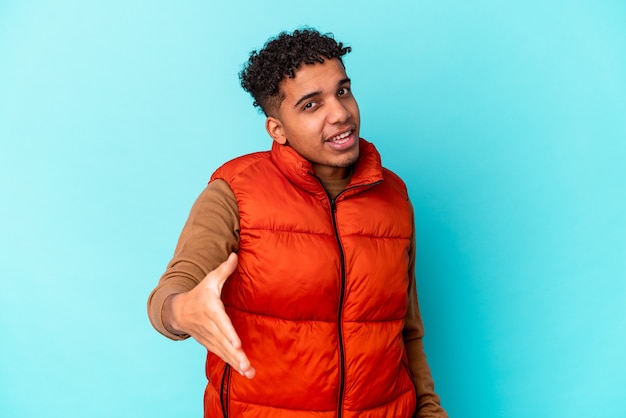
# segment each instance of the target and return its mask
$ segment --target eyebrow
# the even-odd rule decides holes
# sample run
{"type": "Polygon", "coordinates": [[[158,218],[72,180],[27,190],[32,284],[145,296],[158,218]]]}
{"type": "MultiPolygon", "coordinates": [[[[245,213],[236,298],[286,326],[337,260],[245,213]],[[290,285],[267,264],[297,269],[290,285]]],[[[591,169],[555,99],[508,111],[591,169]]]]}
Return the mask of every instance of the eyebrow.
{"type": "MultiPolygon", "coordinates": [[[[302,102],[308,99],[321,94],[321,91],[314,91],[303,96],[295,103],[294,108],[298,107],[302,102]]],[[[338,82],[338,86],[341,86],[345,84],[349,84],[351,82],[350,78],[344,78],[338,82]]]]}

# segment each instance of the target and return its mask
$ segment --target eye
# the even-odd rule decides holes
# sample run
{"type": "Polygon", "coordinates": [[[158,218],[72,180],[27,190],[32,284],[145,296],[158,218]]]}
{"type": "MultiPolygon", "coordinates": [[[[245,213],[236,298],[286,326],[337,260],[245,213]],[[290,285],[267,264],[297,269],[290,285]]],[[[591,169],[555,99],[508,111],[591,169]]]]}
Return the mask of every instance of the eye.
{"type": "Polygon", "coordinates": [[[350,88],[348,87],[342,87],[344,88],[340,88],[337,93],[338,96],[345,96],[350,94],[350,88]]]}
{"type": "Polygon", "coordinates": [[[303,110],[305,110],[305,111],[314,109],[316,106],[316,102],[308,102],[303,106],[303,110]]]}

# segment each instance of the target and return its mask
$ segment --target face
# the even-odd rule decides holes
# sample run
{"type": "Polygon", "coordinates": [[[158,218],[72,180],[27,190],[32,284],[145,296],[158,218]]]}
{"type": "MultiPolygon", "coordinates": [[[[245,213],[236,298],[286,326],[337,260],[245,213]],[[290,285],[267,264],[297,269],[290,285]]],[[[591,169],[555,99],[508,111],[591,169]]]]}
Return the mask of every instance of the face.
{"type": "Polygon", "coordinates": [[[284,98],[275,114],[268,117],[266,123],[267,131],[277,143],[290,145],[302,156],[312,163],[316,175],[323,179],[340,179],[346,177],[349,168],[359,157],[359,137],[360,117],[357,102],[352,94],[350,81],[341,62],[337,59],[325,59],[324,63],[317,63],[310,65],[303,64],[296,72],[294,78],[284,78],[279,87],[284,98]]]}

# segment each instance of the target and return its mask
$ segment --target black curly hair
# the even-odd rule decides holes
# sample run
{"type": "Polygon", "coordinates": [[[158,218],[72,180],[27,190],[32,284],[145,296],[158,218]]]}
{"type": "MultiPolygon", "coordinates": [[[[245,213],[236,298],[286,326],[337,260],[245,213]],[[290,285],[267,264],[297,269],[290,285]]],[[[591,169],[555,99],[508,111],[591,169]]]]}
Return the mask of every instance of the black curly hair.
{"type": "Polygon", "coordinates": [[[280,91],[279,86],[284,77],[293,78],[296,71],[302,63],[306,64],[323,63],[325,58],[330,59],[337,58],[343,64],[341,57],[350,52],[351,48],[340,42],[335,41],[332,34],[323,34],[312,28],[303,28],[288,32],[282,32],[277,36],[268,40],[260,51],[253,50],[239,75],[243,89],[251,94],[254,100],[253,105],[262,109],[266,116],[278,109],[284,97],[280,91]]]}

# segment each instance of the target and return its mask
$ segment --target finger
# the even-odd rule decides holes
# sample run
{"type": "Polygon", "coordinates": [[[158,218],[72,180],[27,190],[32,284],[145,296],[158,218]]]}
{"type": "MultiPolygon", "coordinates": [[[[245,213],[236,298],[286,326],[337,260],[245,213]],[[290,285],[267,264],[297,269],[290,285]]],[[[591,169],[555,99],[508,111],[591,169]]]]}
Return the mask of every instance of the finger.
{"type": "Polygon", "coordinates": [[[212,322],[209,326],[204,329],[199,329],[190,335],[193,337],[210,351],[218,356],[223,360],[233,365],[238,368],[240,367],[240,363],[246,359],[245,354],[241,348],[235,347],[227,337],[221,332],[216,324],[212,322]]]}
{"type": "Polygon", "coordinates": [[[233,252],[229,255],[227,259],[223,262],[215,269],[207,274],[205,278],[210,285],[211,288],[215,289],[218,296],[221,296],[222,289],[225,282],[235,270],[237,266],[238,262],[237,254],[233,252]]]}
{"type": "Polygon", "coordinates": [[[229,364],[240,374],[250,379],[254,377],[256,373],[245,353],[242,349],[233,347],[227,339],[223,338],[201,339],[197,338],[199,342],[205,346],[209,351],[216,355],[229,364]]]}
{"type": "Polygon", "coordinates": [[[232,252],[224,262],[217,267],[216,272],[220,278],[222,283],[234,272],[237,267],[238,261],[238,257],[236,253],[232,252]]]}
{"type": "Polygon", "coordinates": [[[196,338],[208,351],[217,356],[225,362],[229,364],[242,375],[250,370],[250,366],[245,364],[245,361],[242,360],[242,354],[245,359],[245,354],[240,350],[233,348],[228,341],[217,342],[213,340],[201,338],[196,338]]]}
{"type": "Polygon", "coordinates": [[[214,333],[220,336],[215,340],[222,344],[222,348],[227,352],[227,356],[231,359],[230,363],[234,367],[242,374],[254,376],[254,370],[241,345],[241,341],[230,319],[224,310],[216,310],[214,319],[212,324],[218,328],[214,333]]]}
{"type": "Polygon", "coordinates": [[[254,368],[250,367],[250,369],[249,369],[243,373],[242,374],[249,379],[253,379],[254,378],[256,374],[256,370],[254,368]]]}
{"type": "Polygon", "coordinates": [[[217,328],[217,332],[223,336],[233,347],[237,349],[241,348],[241,341],[228,315],[225,310],[223,303],[220,302],[215,308],[212,319],[213,323],[217,328]]]}

